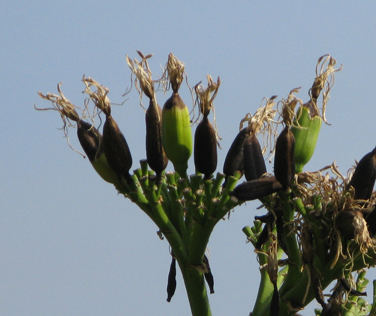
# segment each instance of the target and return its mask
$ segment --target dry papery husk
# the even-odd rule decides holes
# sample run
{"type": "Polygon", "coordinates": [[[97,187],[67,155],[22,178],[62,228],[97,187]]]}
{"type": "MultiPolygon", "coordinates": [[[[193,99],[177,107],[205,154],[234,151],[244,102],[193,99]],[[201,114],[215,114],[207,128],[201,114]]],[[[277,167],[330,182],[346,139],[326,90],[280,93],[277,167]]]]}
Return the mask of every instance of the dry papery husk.
{"type": "Polygon", "coordinates": [[[201,84],[201,82],[194,86],[194,90],[196,94],[195,106],[199,107],[199,114],[197,118],[194,122],[198,122],[201,116],[207,117],[212,110],[213,114],[213,125],[218,148],[221,148],[219,142],[222,139],[219,134],[216,122],[215,109],[213,102],[218,92],[221,82],[219,76],[216,83],[209,74],[207,75],[208,85],[205,89],[201,84]]]}
{"type": "MultiPolygon", "coordinates": [[[[296,176],[297,188],[304,205],[311,205],[312,196],[321,196],[321,209],[311,211],[321,216],[325,215],[332,222],[330,235],[331,243],[337,247],[336,252],[336,258],[332,265],[332,269],[335,265],[340,257],[347,260],[352,264],[354,248],[349,249],[350,244],[346,245],[345,254],[342,243],[342,238],[344,235],[348,239],[353,240],[357,244],[362,255],[365,256],[369,249],[376,250],[374,241],[369,232],[366,221],[363,215],[376,201],[376,194],[374,193],[369,201],[354,200],[354,193],[351,189],[347,191],[345,189],[350,177],[342,176],[335,163],[325,167],[316,172],[302,172],[296,176]],[[336,225],[338,218],[347,218],[347,223],[336,225]],[[323,174],[324,170],[328,172],[323,174]]],[[[348,174],[351,178],[351,170],[348,174]]]]}
{"type": "Polygon", "coordinates": [[[259,107],[253,115],[251,113],[247,113],[245,117],[240,122],[239,130],[243,130],[244,123],[248,123],[247,129],[252,133],[256,135],[261,134],[262,136],[262,150],[263,156],[267,151],[269,147],[270,154],[268,157],[270,160],[272,156],[272,149],[274,146],[275,141],[278,135],[277,130],[277,126],[278,122],[273,119],[278,110],[272,108],[276,105],[274,100],[278,97],[274,95],[270,99],[266,98],[263,98],[259,107]],[[263,106],[264,102],[266,104],[263,106]]]}
{"type": "Polygon", "coordinates": [[[50,93],[45,94],[38,92],[39,96],[44,99],[51,102],[53,107],[51,108],[39,108],[34,105],[34,108],[39,111],[55,110],[59,113],[63,122],[63,127],[61,128],[63,132],[68,144],[71,149],[85,158],[85,155],[71,145],[68,131],[68,127],[77,127],[77,124],[72,123],[72,121],[76,123],[83,119],[87,117],[90,118],[94,125],[94,116],[90,116],[86,107],[82,109],[73,104],[70,100],[66,98],[61,89],[62,82],[57,84],[57,88],[59,95],[54,94],[50,93]],[[77,113],[78,109],[81,113],[82,112],[81,116],[77,113]]]}
{"type": "Polygon", "coordinates": [[[333,57],[328,54],[321,56],[318,60],[316,68],[316,76],[313,84],[311,89],[309,90],[309,94],[311,98],[310,105],[314,107],[315,112],[319,113],[319,109],[317,103],[317,99],[319,96],[320,92],[322,92],[322,96],[321,113],[320,115],[324,122],[328,124],[325,116],[327,103],[330,97],[329,93],[334,84],[335,80],[335,72],[342,70],[342,65],[336,69],[334,68],[337,62],[333,57]]]}

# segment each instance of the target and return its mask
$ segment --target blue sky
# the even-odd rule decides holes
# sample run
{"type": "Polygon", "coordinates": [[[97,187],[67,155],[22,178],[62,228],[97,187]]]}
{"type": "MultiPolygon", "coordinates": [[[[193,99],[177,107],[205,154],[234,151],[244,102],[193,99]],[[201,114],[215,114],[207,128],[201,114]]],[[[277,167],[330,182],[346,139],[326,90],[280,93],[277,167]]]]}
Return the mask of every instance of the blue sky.
{"type": "MultiPolygon", "coordinates": [[[[166,283],[170,260],[168,243],[158,239],[156,226],[137,208],[96,175],[88,161],[69,149],[61,131],[61,120],[57,112],[36,112],[32,106],[45,107],[49,104],[37,96],[37,91],[56,93],[56,84],[63,81],[62,90],[74,104],[82,105],[84,101],[82,75],[90,76],[109,88],[111,102],[118,103],[125,101],[122,95],[130,85],[130,72],[124,56],[137,57],[136,50],[155,54],[149,63],[156,76],[171,51],[185,63],[190,85],[206,80],[206,75],[220,76],[222,83],[215,101],[218,128],[222,138],[217,171],[221,171],[226,152],[237,132],[239,122],[246,113],[255,111],[263,98],[275,95],[285,99],[291,89],[302,86],[299,98],[307,100],[307,92],[313,81],[317,59],[327,52],[335,57],[344,69],[337,74],[327,112],[329,124],[322,127],[317,149],[306,169],[314,171],[335,161],[343,173],[375,146],[374,120],[375,112],[373,91],[376,79],[375,40],[376,36],[375,1],[364,1],[361,6],[351,2],[329,1],[309,2],[303,1],[273,2],[237,1],[226,2],[208,1],[78,1],[1,1],[0,8],[0,87],[2,102],[0,118],[2,134],[0,145],[2,152],[0,167],[1,180],[0,201],[0,315],[148,315],[189,315],[189,308],[180,274],[177,291],[170,304],[166,303],[166,283]]],[[[216,284],[216,293],[209,297],[214,315],[246,315],[252,310],[259,276],[252,246],[246,243],[241,228],[252,223],[258,203],[248,203],[232,212],[230,219],[217,224],[209,244],[211,265],[216,284]]],[[[134,160],[133,169],[138,168],[138,160],[145,158],[144,139],[144,114],[136,92],[132,90],[123,106],[113,106],[113,114],[128,141],[134,160]]],[[[189,105],[190,97],[186,88],[181,94],[189,105]]],[[[158,100],[161,105],[169,97],[159,94],[158,100]]],[[[369,271],[368,278],[376,278],[376,272],[369,271]]],[[[77,141],[72,137],[73,146],[79,147],[77,141]]]]}

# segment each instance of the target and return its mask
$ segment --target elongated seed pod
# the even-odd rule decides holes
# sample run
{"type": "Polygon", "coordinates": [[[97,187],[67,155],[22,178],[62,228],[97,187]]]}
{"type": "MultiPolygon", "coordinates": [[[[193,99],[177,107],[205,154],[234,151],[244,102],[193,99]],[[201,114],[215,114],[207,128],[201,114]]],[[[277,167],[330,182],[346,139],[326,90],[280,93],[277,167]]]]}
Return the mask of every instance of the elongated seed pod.
{"type": "Polygon", "coordinates": [[[208,259],[206,255],[204,255],[204,259],[203,262],[206,267],[207,271],[204,274],[205,279],[209,287],[210,293],[210,294],[214,294],[214,280],[209,263],[208,259]]]}
{"type": "Polygon", "coordinates": [[[79,141],[89,160],[96,171],[101,177],[105,181],[113,184],[118,187],[120,185],[116,174],[109,165],[106,158],[102,144],[102,136],[98,130],[93,126],[85,121],[79,120],[77,123],[77,134],[79,141]]]}
{"type": "Polygon", "coordinates": [[[105,123],[103,129],[103,145],[107,160],[110,166],[119,177],[122,176],[128,181],[130,181],[130,176],[129,171],[132,165],[132,157],[126,140],[123,134],[120,130],[116,122],[111,115],[107,115],[105,123]]]}
{"type": "Polygon", "coordinates": [[[173,163],[175,171],[183,178],[187,177],[188,161],[191,155],[193,146],[192,141],[192,136],[189,113],[187,106],[184,103],[177,92],[174,92],[172,96],[165,102],[162,112],[162,141],[165,152],[169,160],[173,163]]]}
{"type": "Polygon", "coordinates": [[[303,167],[308,163],[312,156],[314,152],[321,127],[322,119],[312,106],[310,108],[310,102],[300,107],[297,113],[297,120],[291,128],[292,133],[294,134],[295,142],[295,147],[294,154],[296,174],[303,171],[303,167]]]}
{"type": "Polygon", "coordinates": [[[235,187],[235,189],[228,194],[234,196],[240,200],[245,201],[259,199],[278,191],[283,188],[281,184],[277,181],[276,177],[267,177],[254,180],[245,182],[235,187]]]}
{"type": "Polygon", "coordinates": [[[165,169],[167,165],[168,161],[167,157],[164,150],[162,143],[162,111],[159,105],[150,98],[149,106],[146,112],[145,118],[146,124],[146,150],[147,160],[150,168],[156,172],[158,178],[160,178],[162,173],[165,169]]]}
{"type": "Polygon", "coordinates": [[[244,173],[244,162],[243,145],[244,141],[249,134],[248,128],[242,128],[237,135],[234,140],[227,154],[225,159],[223,169],[223,173],[227,176],[225,177],[232,176],[238,171],[242,174],[244,173]]]}
{"type": "Polygon", "coordinates": [[[280,182],[285,190],[290,184],[294,177],[295,173],[294,149],[295,145],[294,135],[291,131],[289,126],[286,126],[277,138],[275,150],[274,168],[274,172],[276,179],[280,182]]]}
{"type": "Polygon", "coordinates": [[[374,150],[364,156],[359,162],[349,183],[348,188],[351,186],[355,189],[354,199],[368,200],[371,197],[376,178],[376,147],[374,150]]]}
{"type": "Polygon", "coordinates": [[[213,174],[216,169],[217,165],[217,142],[215,133],[214,129],[212,125],[205,115],[202,120],[198,125],[195,132],[194,151],[194,160],[195,166],[197,171],[205,175],[205,178],[208,179],[213,174]]]}
{"type": "Polygon", "coordinates": [[[266,167],[264,159],[262,152],[261,147],[257,138],[254,133],[250,133],[248,137],[244,141],[243,145],[244,165],[244,174],[247,181],[255,180],[261,177],[266,171],[266,167]]]}
{"type": "Polygon", "coordinates": [[[170,302],[175,292],[177,283],[176,280],[176,260],[173,256],[168,277],[167,294],[167,302],[170,302]]]}

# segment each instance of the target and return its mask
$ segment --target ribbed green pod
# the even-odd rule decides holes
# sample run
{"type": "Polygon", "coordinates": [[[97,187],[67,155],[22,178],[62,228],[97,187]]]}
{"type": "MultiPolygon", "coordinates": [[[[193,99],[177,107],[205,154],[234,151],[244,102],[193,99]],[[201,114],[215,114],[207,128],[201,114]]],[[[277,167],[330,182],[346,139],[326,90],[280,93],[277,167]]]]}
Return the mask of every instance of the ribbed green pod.
{"type": "Polygon", "coordinates": [[[106,158],[102,144],[102,136],[96,128],[90,124],[81,120],[77,122],[77,134],[79,141],[89,160],[96,171],[101,177],[105,181],[113,184],[117,187],[120,185],[116,174],[109,165],[106,158]]]}
{"type": "Polygon", "coordinates": [[[183,178],[187,177],[188,161],[192,153],[193,144],[189,110],[177,92],[174,92],[172,96],[165,102],[162,112],[162,141],[165,152],[169,160],[173,163],[175,171],[183,178]]]}
{"type": "Polygon", "coordinates": [[[295,148],[294,152],[295,160],[295,169],[296,173],[302,172],[304,167],[310,160],[314,152],[321,127],[322,122],[322,118],[317,114],[311,114],[310,110],[307,105],[302,105],[298,110],[297,114],[297,118],[293,125],[291,126],[291,130],[294,135],[295,139],[295,148]]]}

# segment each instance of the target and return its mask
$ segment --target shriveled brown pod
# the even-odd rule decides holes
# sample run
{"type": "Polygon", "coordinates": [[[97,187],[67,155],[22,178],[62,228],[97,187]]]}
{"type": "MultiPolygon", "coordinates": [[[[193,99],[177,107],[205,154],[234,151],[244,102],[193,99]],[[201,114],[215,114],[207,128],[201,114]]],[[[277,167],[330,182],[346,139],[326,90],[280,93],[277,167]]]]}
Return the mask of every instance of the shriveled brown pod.
{"type": "Polygon", "coordinates": [[[240,200],[245,201],[259,199],[278,191],[283,188],[281,184],[277,181],[276,177],[267,177],[254,180],[245,182],[235,187],[235,189],[228,194],[234,196],[240,200]]]}
{"type": "Polygon", "coordinates": [[[257,138],[254,133],[250,133],[246,138],[243,144],[244,166],[244,174],[247,181],[255,180],[261,177],[267,171],[264,159],[262,152],[261,147],[257,138]]]}
{"type": "Polygon", "coordinates": [[[102,136],[100,133],[93,125],[81,120],[77,121],[77,135],[80,143],[91,163],[95,160],[97,156],[101,155],[104,152],[102,144],[102,136]]]}
{"type": "Polygon", "coordinates": [[[249,134],[248,128],[242,128],[237,135],[234,140],[229,149],[225,159],[223,169],[223,173],[227,176],[225,177],[232,176],[237,172],[244,173],[244,163],[243,144],[246,138],[249,134]]]}
{"type": "Polygon", "coordinates": [[[285,190],[290,184],[294,177],[295,173],[294,149],[295,143],[294,135],[291,131],[289,126],[286,126],[280,134],[277,139],[275,149],[274,168],[274,172],[276,179],[280,182],[285,190]]]}
{"type": "Polygon", "coordinates": [[[108,163],[110,166],[118,176],[123,176],[128,182],[130,179],[130,175],[129,171],[132,165],[132,157],[126,140],[123,134],[120,130],[116,122],[111,115],[107,115],[105,123],[103,129],[103,144],[104,150],[108,163]]]}
{"type": "Polygon", "coordinates": [[[371,197],[376,178],[376,148],[364,156],[359,162],[349,183],[348,188],[351,186],[355,189],[354,199],[368,200],[371,197]]]}
{"type": "Polygon", "coordinates": [[[195,166],[197,171],[205,175],[205,178],[208,179],[215,172],[217,165],[217,144],[216,135],[213,127],[207,117],[204,117],[197,127],[195,132],[194,145],[194,160],[195,166]]]}
{"type": "Polygon", "coordinates": [[[168,277],[167,292],[167,302],[170,302],[175,292],[177,283],[176,280],[176,260],[173,256],[172,258],[171,265],[170,264],[170,269],[168,277]]]}
{"type": "Polygon", "coordinates": [[[155,171],[159,181],[162,173],[168,164],[168,160],[162,144],[162,109],[157,103],[152,76],[147,60],[153,55],[151,54],[144,56],[139,50],[138,53],[142,59],[139,63],[136,58],[132,61],[127,55],[126,57],[127,63],[135,77],[134,84],[137,87],[141,97],[143,92],[149,99],[149,105],[146,111],[145,117],[146,125],[146,154],[148,163],[150,168],[155,171]]]}
{"type": "Polygon", "coordinates": [[[204,276],[207,283],[209,287],[210,293],[210,294],[214,294],[214,280],[209,263],[208,259],[206,255],[204,255],[204,259],[203,262],[206,267],[207,272],[204,273],[204,276]]]}
{"type": "Polygon", "coordinates": [[[127,181],[131,181],[131,177],[129,171],[132,165],[132,157],[126,140],[118,125],[111,115],[111,108],[110,101],[107,96],[109,89],[101,85],[96,81],[89,77],[87,78],[84,76],[82,80],[86,86],[85,93],[87,93],[97,108],[101,110],[106,116],[106,120],[103,129],[103,148],[109,165],[119,178],[124,177],[127,181]],[[97,88],[94,92],[90,89],[93,87],[97,88]]]}
{"type": "Polygon", "coordinates": [[[165,169],[168,163],[168,160],[163,147],[162,142],[162,131],[161,126],[162,110],[160,106],[152,99],[150,99],[149,106],[146,112],[145,118],[146,122],[146,150],[147,160],[149,165],[151,169],[155,171],[158,178],[160,178],[162,173],[165,169]]]}

